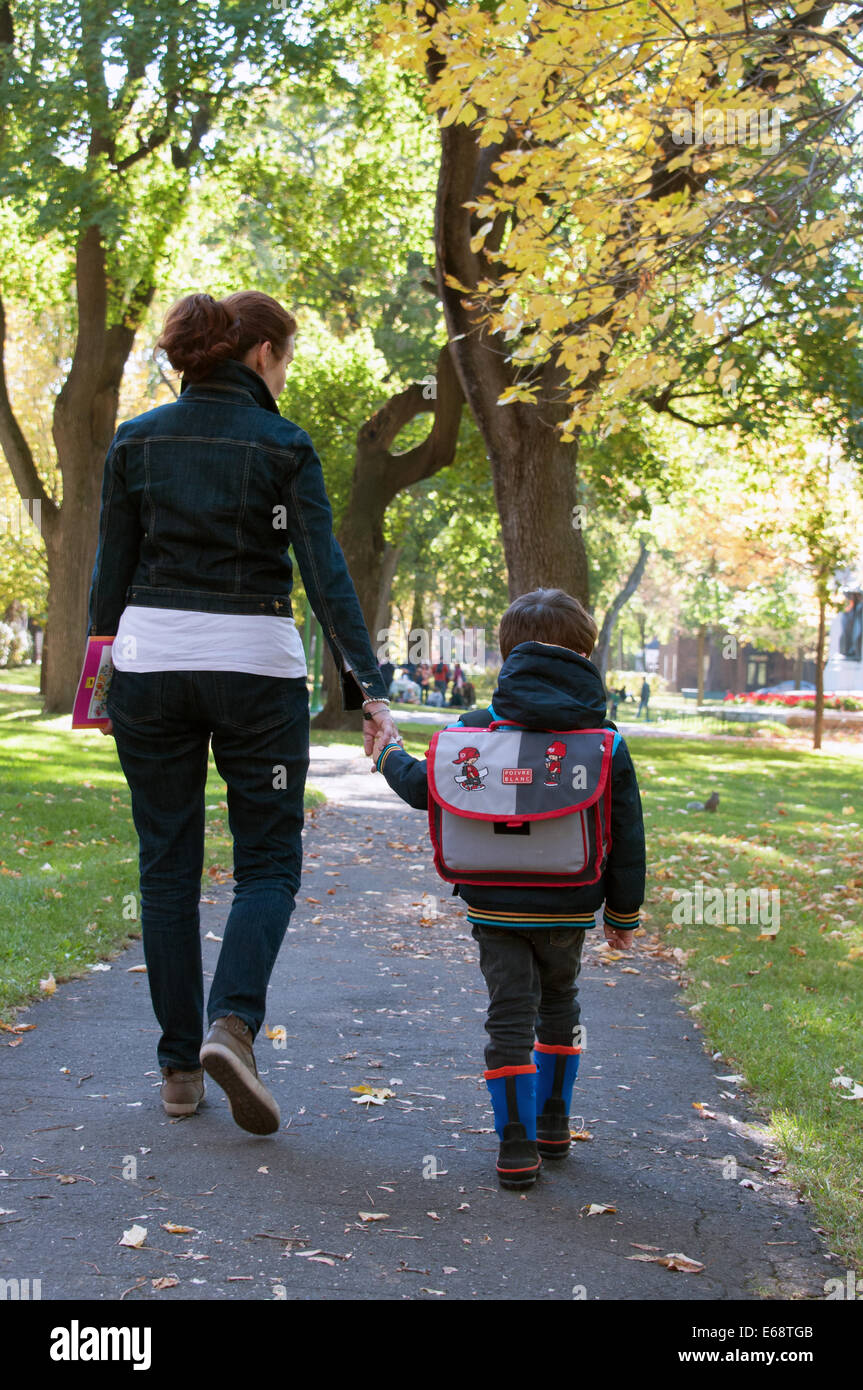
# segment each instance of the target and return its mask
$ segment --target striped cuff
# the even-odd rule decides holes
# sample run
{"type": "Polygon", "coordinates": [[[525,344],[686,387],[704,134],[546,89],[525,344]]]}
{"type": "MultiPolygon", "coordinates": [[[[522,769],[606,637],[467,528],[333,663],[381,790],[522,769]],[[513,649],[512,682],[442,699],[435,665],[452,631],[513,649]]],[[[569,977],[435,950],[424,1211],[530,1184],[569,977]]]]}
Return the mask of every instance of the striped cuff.
{"type": "Polygon", "coordinates": [[[389,754],[401,746],[397,743],[393,742],[386,745],[379,755],[376,764],[377,770],[381,771],[386,760],[389,754]]]}
{"type": "Polygon", "coordinates": [[[617,931],[630,931],[635,929],[639,926],[640,914],[640,908],[630,912],[622,912],[610,909],[606,904],[603,914],[605,925],[617,931]]]}

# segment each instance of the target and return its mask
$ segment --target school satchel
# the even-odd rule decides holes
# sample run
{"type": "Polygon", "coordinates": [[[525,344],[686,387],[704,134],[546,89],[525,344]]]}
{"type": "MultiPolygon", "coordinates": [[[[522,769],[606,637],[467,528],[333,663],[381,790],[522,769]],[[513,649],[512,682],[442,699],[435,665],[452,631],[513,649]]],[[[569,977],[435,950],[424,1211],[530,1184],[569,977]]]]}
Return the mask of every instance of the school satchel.
{"type": "Polygon", "coordinates": [[[556,887],[577,887],[599,881],[611,846],[611,764],[614,730],[529,731],[506,721],[493,721],[486,729],[463,726],[441,730],[432,737],[428,754],[429,821],[437,871],[444,880],[456,883],[556,887]]]}

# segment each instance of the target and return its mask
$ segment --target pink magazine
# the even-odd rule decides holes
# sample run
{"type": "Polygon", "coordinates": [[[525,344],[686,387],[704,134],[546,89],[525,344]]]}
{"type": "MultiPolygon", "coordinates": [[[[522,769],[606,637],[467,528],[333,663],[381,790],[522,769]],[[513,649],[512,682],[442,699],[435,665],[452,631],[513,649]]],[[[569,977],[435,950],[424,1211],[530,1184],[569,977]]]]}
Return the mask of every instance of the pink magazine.
{"type": "Polygon", "coordinates": [[[73,708],[72,728],[96,728],[105,726],[110,720],[105,705],[111,677],[114,671],[111,652],[114,636],[90,636],[73,708]]]}

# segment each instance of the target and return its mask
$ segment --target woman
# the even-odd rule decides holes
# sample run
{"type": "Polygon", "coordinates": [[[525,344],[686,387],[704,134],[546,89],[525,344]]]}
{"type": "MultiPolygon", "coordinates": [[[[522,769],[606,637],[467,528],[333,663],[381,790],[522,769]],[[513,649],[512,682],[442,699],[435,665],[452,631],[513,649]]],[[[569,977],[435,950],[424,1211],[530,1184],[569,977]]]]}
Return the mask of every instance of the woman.
{"type": "Polygon", "coordinates": [[[290,312],[262,292],[241,292],[219,301],[200,293],[181,299],[168,314],[159,344],[182,377],[180,398],[120,425],[105,463],[98,550],[90,590],[89,634],[116,634],[107,707],[138,833],[143,943],[152,1001],[162,1032],[158,1047],[164,1109],[172,1116],[194,1113],[204,1094],[203,1069],[227,1092],[235,1122],[254,1134],[272,1133],[280,1126],[279,1106],[258,1078],[251,1044],[264,1019],[267,986],[300,886],[304,787],[309,757],[308,696],[303,648],[291,614],[292,545],[308,597],[340,671],[344,707],[364,709],[366,753],[378,728],[396,731],[355,591],[335,537],[320,462],[307,433],[280,415],[276,404],[293,354],[296,323],[290,312]],[[204,854],[204,794],[211,737],[215,764],[226,783],[236,888],[207,1005],[209,1030],[203,1042],[203,985],[198,909],[204,854]]]}

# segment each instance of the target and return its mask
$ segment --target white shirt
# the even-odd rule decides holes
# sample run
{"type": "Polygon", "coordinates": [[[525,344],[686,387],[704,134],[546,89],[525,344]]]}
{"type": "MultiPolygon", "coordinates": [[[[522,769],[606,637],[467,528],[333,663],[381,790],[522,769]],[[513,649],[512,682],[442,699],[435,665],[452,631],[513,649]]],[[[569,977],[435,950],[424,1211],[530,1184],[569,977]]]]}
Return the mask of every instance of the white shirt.
{"type": "Polygon", "coordinates": [[[283,677],[306,677],[307,669],[302,642],[293,618],[273,615],[239,614],[144,606],[126,605],[112,647],[112,660],[116,669],[135,672],[178,670],[211,670],[236,671],[283,677]]]}

